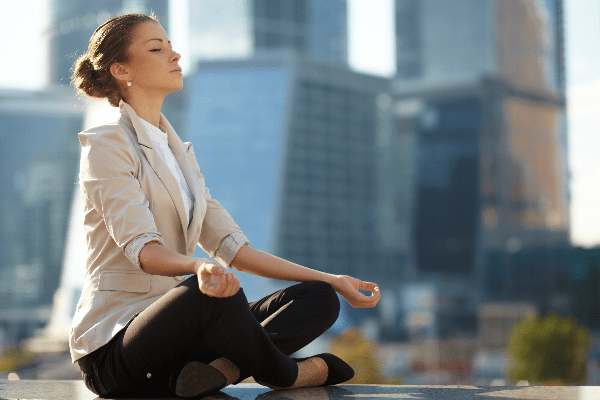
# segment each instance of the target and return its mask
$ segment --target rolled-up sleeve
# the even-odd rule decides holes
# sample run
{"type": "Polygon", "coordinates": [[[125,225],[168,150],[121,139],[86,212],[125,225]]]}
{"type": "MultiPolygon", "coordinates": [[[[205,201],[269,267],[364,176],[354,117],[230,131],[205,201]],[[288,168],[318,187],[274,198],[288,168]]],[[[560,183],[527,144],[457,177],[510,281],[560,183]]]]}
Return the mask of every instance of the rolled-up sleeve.
{"type": "Polygon", "coordinates": [[[237,252],[241,247],[249,243],[249,241],[227,211],[221,206],[219,202],[211,198],[208,188],[204,188],[204,194],[207,204],[207,208],[202,227],[199,243],[200,247],[211,257],[224,267],[229,268],[231,263],[237,252]]]}
{"type": "Polygon", "coordinates": [[[249,240],[247,238],[242,232],[235,232],[226,237],[221,244],[215,256],[215,260],[224,267],[231,268],[231,263],[233,260],[239,249],[245,245],[249,244],[249,240]]]}
{"type": "Polygon", "coordinates": [[[165,246],[165,244],[161,237],[152,235],[148,236],[142,236],[137,238],[133,240],[127,244],[124,250],[126,257],[135,265],[141,270],[144,270],[141,266],[139,256],[142,249],[147,243],[153,242],[157,242],[163,246],[165,246]]]}
{"type": "MultiPolygon", "coordinates": [[[[156,241],[164,245],[162,237],[157,228],[147,200],[136,176],[136,166],[139,162],[134,155],[134,151],[125,134],[116,125],[99,128],[80,133],[79,137],[82,148],[80,170],[80,185],[84,194],[93,207],[101,216],[111,237],[130,259],[132,255],[139,257],[139,244],[143,242],[156,241]],[[135,247],[131,247],[126,251],[127,245],[140,238],[149,238],[137,241],[135,247]]],[[[139,266],[139,261],[135,264],[139,266]]]]}

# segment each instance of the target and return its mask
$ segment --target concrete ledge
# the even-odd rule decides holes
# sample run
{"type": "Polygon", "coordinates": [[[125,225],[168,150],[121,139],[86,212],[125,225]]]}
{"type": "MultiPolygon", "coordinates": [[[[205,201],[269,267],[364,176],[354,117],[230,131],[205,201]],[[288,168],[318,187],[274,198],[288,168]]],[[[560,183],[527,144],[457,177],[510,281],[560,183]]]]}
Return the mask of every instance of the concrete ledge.
{"type": "MultiPolygon", "coordinates": [[[[446,399],[498,400],[503,399],[562,400],[585,400],[600,399],[600,387],[537,386],[523,387],[518,386],[502,387],[458,386],[361,385],[343,385],[321,388],[300,389],[284,391],[274,391],[256,384],[240,384],[226,388],[221,392],[204,399],[275,400],[279,399],[294,400],[316,400],[425,399],[429,400],[446,399]]],[[[82,380],[69,381],[15,380],[0,380],[0,399],[31,400],[37,399],[56,400],[92,400],[98,398],[86,388],[82,380]]]]}

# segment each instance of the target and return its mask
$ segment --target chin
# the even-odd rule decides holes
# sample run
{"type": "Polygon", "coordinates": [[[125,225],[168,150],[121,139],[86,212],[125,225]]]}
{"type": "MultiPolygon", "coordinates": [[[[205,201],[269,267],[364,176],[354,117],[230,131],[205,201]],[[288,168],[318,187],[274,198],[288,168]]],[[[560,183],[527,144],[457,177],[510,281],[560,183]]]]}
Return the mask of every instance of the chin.
{"type": "Polygon", "coordinates": [[[178,84],[180,85],[174,85],[168,88],[168,93],[176,92],[181,90],[183,87],[183,83],[178,84]]]}

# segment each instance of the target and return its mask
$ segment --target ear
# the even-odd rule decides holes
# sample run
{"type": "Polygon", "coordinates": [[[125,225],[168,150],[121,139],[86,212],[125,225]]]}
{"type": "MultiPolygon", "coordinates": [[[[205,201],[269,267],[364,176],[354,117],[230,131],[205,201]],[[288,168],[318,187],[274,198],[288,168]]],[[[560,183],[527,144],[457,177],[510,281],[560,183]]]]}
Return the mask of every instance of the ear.
{"type": "Polygon", "coordinates": [[[131,75],[127,67],[123,64],[115,62],[110,67],[110,71],[113,76],[121,83],[125,84],[126,82],[131,80],[131,75]]]}

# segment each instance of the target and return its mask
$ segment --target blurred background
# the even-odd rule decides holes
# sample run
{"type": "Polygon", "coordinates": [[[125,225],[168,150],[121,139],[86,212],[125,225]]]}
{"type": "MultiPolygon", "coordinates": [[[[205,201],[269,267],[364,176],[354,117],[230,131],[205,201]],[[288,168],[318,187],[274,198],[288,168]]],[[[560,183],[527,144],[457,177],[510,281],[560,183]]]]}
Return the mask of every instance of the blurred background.
{"type": "MultiPolygon", "coordinates": [[[[111,17],[128,12],[155,13],[182,57],[184,89],[167,97],[162,111],[184,140],[191,141],[212,196],[225,206],[256,248],[325,272],[351,275],[380,284],[383,298],[376,309],[358,310],[344,306],[336,325],[306,353],[331,348],[355,362],[360,382],[443,384],[460,383],[489,384],[520,381],[600,384],[600,162],[600,3],[588,0],[238,0],[21,0],[1,3],[0,116],[0,371],[30,378],[78,378],[77,370],[68,359],[67,336],[85,273],[85,241],[78,188],[79,131],[117,117],[119,111],[105,102],[79,98],[70,84],[70,69],[97,26],[111,17]]],[[[265,295],[284,285],[237,273],[249,298],[265,295]]]]}

